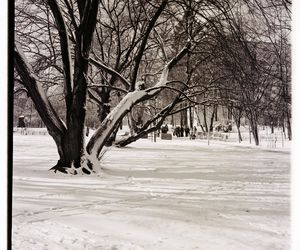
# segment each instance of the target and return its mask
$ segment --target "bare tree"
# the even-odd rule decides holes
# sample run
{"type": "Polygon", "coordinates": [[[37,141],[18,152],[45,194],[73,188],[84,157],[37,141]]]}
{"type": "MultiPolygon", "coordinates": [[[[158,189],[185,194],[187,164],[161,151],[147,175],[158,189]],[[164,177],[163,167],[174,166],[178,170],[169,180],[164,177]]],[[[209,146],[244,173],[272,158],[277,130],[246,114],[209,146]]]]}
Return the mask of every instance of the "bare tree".
{"type": "MultiPolygon", "coordinates": [[[[236,5],[227,0],[211,1],[160,0],[153,3],[149,1],[97,0],[54,0],[42,1],[20,0],[17,4],[14,61],[17,74],[16,79],[24,86],[55,143],[60,157],[53,170],[75,174],[81,171],[88,174],[98,165],[103,147],[112,141],[123,118],[128,115],[132,117],[132,123],[139,122],[139,126],[134,126],[132,135],[115,143],[120,146],[124,146],[155,130],[159,129],[165,118],[200,104],[211,105],[216,110],[217,105],[221,105],[225,102],[221,91],[235,89],[234,94],[225,96],[226,101],[234,101],[244,106],[243,110],[251,122],[252,129],[256,136],[261,104],[272,85],[269,80],[273,77],[274,67],[262,62],[266,59],[256,56],[261,43],[250,41],[247,32],[252,27],[245,26],[240,15],[235,15],[236,5]],[[87,98],[98,105],[101,124],[86,144],[84,140],[84,127],[86,119],[87,98]],[[56,84],[62,87],[63,107],[63,114],[54,108],[55,104],[46,91],[56,84]],[[136,115],[136,110],[141,110],[148,116],[146,121],[140,122],[141,116],[136,115]],[[151,107],[152,99],[157,105],[151,107]],[[231,81],[232,85],[226,86],[231,81]],[[163,99],[168,95],[168,100],[163,99]]],[[[213,115],[210,126],[215,119],[213,115]]],[[[288,83],[288,77],[283,82],[288,83]]]]}
{"type": "MultiPolygon", "coordinates": [[[[158,5],[153,7],[153,16],[147,19],[145,32],[136,50],[135,58],[131,75],[131,82],[126,79],[118,72],[101,61],[97,60],[91,56],[92,43],[94,39],[94,31],[96,27],[99,7],[99,1],[68,1],[58,2],[54,0],[36,4],[32,4],[33,8],[42,8],[49,9],[56,30],[54,35],[58,36],[60,60],[63,75],[66,113],[66,123],[62,121],[48,99],[41,84],[40,79],[35,73],[31,63],[35,61],[28,53],[24,52],[21,40],[16,34],[14,57],[16,70],[21,80],[33,101],[50,134],[56,143],[60,158],[57,164],[53,169],[59,171],[76,173],[80,170],[87,174],[91,172],[94,164],[98,164],[98,160],[101,150],[110,136],[114,131],[123,117],[138,103],[156,96],[163,88],[167,87],[167,80],[169,72],[183,57],[191,47],[189,42],[173,58],[169,59],[163,68],[158,82],[152,87],[145,89],[139,89],[136,85],[136,80],[144,51],[145,51],[149,36],[168,1],[163,1],[158,5]],[[84,135],[84,123],[86,115],[86,103],[89,80],[90,63],[116,78],[129,88],[121,101],[105,118],[88,143],[85,150],[84,135]],[[72,25],[66,25],[70,19],[72,25]]],[[[37,52],[33,48],[29,51],[37,52]]]]}
{"type": "MultiPolygon", "coordinates": [[[[49,101],[43,89],[39,78],[35,75],[32,67],[24,52],[18,36],[15,36],[15,46],[14,55],[15,67],[23,83],[35,105],[49,132],[56,143],[60,158],[54,169],[59,171],[66,172],[66,168],[73,166],[77,168],[81,167],[85,161],[85,166],[89,166],[90,161],[84,159],[85,154],[84,149],[84,128],[86,96],[88,81],[87,77],[89,65],[89,57],[94,31],[96,24],[99,2],[98,0],[84,1],[76,1],[78,12],[77,22],[73,24],[75,27],[75,37],[76,44],[72,49],[69,40],[70,31],[67,28],[64,10],[69,8],[72,19],[75,14],[69,1],[63,1],[68,5],[62,9],[61,3],[54,0],[50,0],[46,3],[36,4],[32,8],[37,8],[44,6],[51,11],[58,32],[64,81],[66,113],[66,124],[61,120],[49,101]],[[71,50],[73,50],[74,56],[74,62],[71,58],[71,50]]],[[[82,168],[82,171],[89,172],[87,168],[82,168]]]]}
{"type": "MultiPolygon", "coordinates": [[[[273,3],[270,5],[263,1],[254,0],[254,1],[241,2],[224,15],[227,20],[225,27],[223,22],[216,25],[216,29],[222,39],[220,42],[220,47],[223,54],[223,60],[225,69],[232,73],[229,80],[233,90],[230,94],[235,101],[241,107],[249,121],[256,145],[259,145],[258,129],[258,125],[263,115],[267,109],[271,110],[274,105],[270,105],[270,101],[276,102],[282,89],[282,85],[288,86],[291,81],[287,80],[280,86],[278,79],[284,78],[277,75],[284,75],[285,79],[289,79],[288,72],[289,59],[287,50],[288,44],[279,47],[278,44],[283,44],[282,35],[283,27],[278,29],[279,20],[278,17],[278,11],[286,11],[286,6],[280,1],[276,4],[273,3]],[[285,70],[281,68],[284,60],[285,70]],[[284,71],[284,74],[279,73],[284,71]]],[[[285,16],[284,22],[288,28],[289,22],[289,18],[285,16]]],[[[284,35],[285,44],[288,38],[284,35]]]]}

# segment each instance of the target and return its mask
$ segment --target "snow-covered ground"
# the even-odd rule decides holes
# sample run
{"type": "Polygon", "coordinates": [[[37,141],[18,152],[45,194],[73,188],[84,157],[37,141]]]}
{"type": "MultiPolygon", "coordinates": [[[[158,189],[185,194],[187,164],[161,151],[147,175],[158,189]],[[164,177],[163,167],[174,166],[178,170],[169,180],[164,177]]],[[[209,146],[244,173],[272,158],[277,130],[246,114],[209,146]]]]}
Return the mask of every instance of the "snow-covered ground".
{"type": "Polygon", "coordinates": [[[142,139],[122,149],[112,148],[107,151],[102,162],[103,171],[97,175],[89,176],[70,176],[55,173],[47,170],[55,165],[58,157],[53,140],[47,135],[40,134],[23,136],[15,132],[14,139],[13,199],[13,249],[47,249],[51,250],[68,249],[95,249],[122,250],[157,249],[174,250],[178,249],[229,250],[269,250],[290,249],[290,155],[288,149],[257,147],[211,140],[209,147],[205,141],[181,138],[162,142],[159,138],[155,144],[149,139],[142,139]]]}

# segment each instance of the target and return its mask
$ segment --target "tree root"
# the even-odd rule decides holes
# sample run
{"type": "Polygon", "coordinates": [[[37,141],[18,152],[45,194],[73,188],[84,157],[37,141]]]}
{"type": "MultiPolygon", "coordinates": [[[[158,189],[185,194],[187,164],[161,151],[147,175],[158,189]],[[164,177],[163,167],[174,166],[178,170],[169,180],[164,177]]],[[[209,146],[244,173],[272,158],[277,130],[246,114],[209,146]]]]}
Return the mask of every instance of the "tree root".
{"type": "Polygon", "coordinates": [[[61,160],[58,160],[57,164],[53,167],[49,169],[49,171],[52,170],[54,170],[54,174],[55,173],[58,171],[63,173],[68,174],[68,172],[64,166],[64,164],[62,164],[61,160]]]}
{"type": "Polygon", "coordinates": [[[71,167],[66,167],[66,165],[61,162],[63,161],[59,160],[58,160],[57,164],[53,167],[49,169],[50,170],[48,171],[53,170],[55,174],[57,171],[66,174],[71,174],[76,175],[80,172],[82,171],[83,174],[89,175],[92,173],[96,173],[94,170],[93,163],[88,159],[86,159],[86,164],[82,164],[82,166],[74,167],[76,168],[69,166],[71,167]]]}

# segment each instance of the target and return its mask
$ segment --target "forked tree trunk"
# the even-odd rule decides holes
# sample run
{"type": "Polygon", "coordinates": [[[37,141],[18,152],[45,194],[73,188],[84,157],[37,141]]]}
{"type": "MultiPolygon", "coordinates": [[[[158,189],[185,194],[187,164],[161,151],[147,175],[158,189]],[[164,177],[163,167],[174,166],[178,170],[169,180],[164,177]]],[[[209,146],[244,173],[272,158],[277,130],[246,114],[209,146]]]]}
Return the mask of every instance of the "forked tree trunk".
{"type": "Polygon", "coordinates": [[[93,170],[94,167],[92,162],[79,146],[77,140],[73,138],[74,139],[68,139],[61,143],[60,144],[56,143],[59,153],[60,158],[55,166],[50,169],[55,171],[53,172],[59,171],[65,173],[77,174],[81,171],[85,174],[90,174],[93,170]]]}
{"type": "Polygon", "coordinates": [[[87,81],[87,75],[89,64],[89,56],[94,30],[96,25],[99,2],[99,0],[87,1],[78,1],[78,8],[80,16],[80,24],[75,33],[76,39],[74,65],[74,75],[72,70],[71,49],[69,45],[69,36],[63,13],[57,1],[53,0],[49,0],[48,3],[57,27],[60,41],[60,46],[64,79],[64,86],[66,106],[66,126],[61,120],[53,108],[25,56],[22,49],[19,45],[17,38],[15,43],[14,60],[15,67],[22,80],[24,85],[32,99],[38,112],[47,128],[48,132],[53,138],[56,144],[60,158],[57,163],[53,168],[55,171],[68,172],[70,168],[75,168],[76,172],[80,167],[85,174],[91,171],[86,171],[85,167],[91,168],[92,164],[85,154],[84,143],[84,124],[86,111],[87,81]]]}

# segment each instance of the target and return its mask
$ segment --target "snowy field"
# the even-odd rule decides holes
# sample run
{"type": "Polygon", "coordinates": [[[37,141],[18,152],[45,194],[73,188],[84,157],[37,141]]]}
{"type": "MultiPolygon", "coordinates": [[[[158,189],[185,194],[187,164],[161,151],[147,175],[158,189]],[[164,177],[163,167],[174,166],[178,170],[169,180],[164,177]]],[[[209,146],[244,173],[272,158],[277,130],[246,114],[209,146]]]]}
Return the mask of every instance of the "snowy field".
{"type": "Polygon", "coordinates": [[[58,157],[53,140],[47,135],[22,135],[14,133],[13,207],[13,249],[31,250],[40,249],[58,250],[63,249],[151,250],[161,249],[168,250],[184,249],[219,250],[278,250],[290,248],[290,156],[288,148],[274,149],[214,141],[207,145],[207,141],[180,139],[153,142],[149,139],[143,139],[122,149],[112,148],[107,151],[102,162],[103,172],[93,176],[69,176],[62,174],[56,174],[47,170],[55,165],[58,157]]]}

